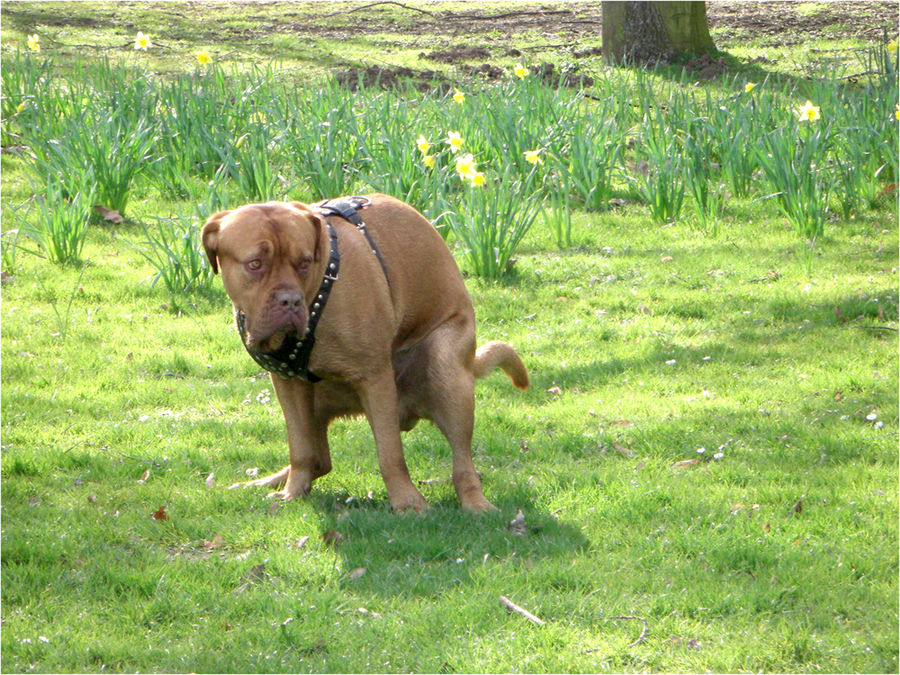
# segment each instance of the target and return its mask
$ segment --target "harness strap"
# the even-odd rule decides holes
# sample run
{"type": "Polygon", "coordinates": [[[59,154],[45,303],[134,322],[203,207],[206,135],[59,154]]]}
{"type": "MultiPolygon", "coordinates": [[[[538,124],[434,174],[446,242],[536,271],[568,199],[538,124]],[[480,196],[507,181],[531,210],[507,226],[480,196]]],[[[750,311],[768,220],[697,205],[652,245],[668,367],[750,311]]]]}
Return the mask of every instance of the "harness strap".
{"type": "Polygon", "coordinates": [[[385,263],[367,228],[366,224],[358,212],[372,203],[369,199],[364,197],[344,197],[337,199],[324,201],[312,206],[317,210],[325,215],[337,215],[352,223],[365,237],[372,252],[376,256],[386,278],[389,282],[389,277],[385,263]]]}

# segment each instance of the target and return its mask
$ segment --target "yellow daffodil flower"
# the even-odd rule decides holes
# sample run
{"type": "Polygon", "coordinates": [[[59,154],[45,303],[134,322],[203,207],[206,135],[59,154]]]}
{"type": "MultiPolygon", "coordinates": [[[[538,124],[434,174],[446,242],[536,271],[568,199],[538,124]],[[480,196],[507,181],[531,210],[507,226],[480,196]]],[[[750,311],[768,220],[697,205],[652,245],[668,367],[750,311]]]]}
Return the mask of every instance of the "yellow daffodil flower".
{"type": "Polygon", "coordinates": [[[435,157],[432,155],[425,155],[423,158],[423,162],[427,168],[434,168],[435,164],[435,157]]]}
{"type": "Polygon", "coordinates": [[[529,70],[522,65],[523,64],[516,62],[514,69],[514,73],[518,78],[523,79],[529,74],[529,70]]]}
{"type": "Polygon", "coordinates": [[[484,185],[485,178],[483,173],[475,171],[469,178],[472,187],[479,187],[484,185]]]}
{"type": "Polygon", "coordinates": [[[896,120],[900,120],[900,104],[897,104],[895,111],[895,118],[896,120]]]}
{"type": "Polygon", "coordinates": [[[206,49],[203,49],[196,53],[196,57],[199,64],[206,65],[212,62],[212,58],[206,49]]]}
{"type": "Polygon", "coordinates": [[[477,165],[472,154],[470,153],[465,155],[458,157],[456,161],[456,171],[461,177],[470,179],[477,171],[477,165]]]}
{"type": "Polygon", "coordinates": [[[424,135],[420,134],[416,140],[416,144],[418,149],[423,155],[427,155],[431,145],[424,135]]]}
{"type": "Polygon", "coordinates": [[[526,161],[533,165],[540,164],[544,162],[540,156],[542,149],[526,151],[525,150],[524,155],[526,161]]]}
{"type": "Polygon", "coordinates": [[[39,52],[41,48],[40,45],[40,38],[38,34],[27,35],[27,45],[28,49],[32,51],[39,52]]]}
{"type": "Polygon", "coordinates": [[[146,35],[142,32],[140,30],[137,34],[134,45],[134,50],[146,50],[152,46],[149,36],[146,35]]]}
{"type": "Polygon", "coordinates": [[[754,88],[755,88],[756,84],[751,82],[747,82],[745,85],[744,90],[747,93],[751,92],[754,88]]]}
{"type": "Polygon", "coordinates": [[[245,133],[245,134],[238,138],[235,144],[235,148],[238,149],[242,147],[246,141],[250,134],[249,133],[245,133]]]}
{"type": "Polygon", "coordinates": [[[806,103],[795,111],[798,116],[800,121],[816,121],[821,117],[820,112],[820,108],[812,104],[811,100],[807,100],[806,103]]]}
{"type": "Polygon", "coordinates": [[[898,49],[898,41],[896,40],[891,40],[888,44],[887,46],[888,50],[892,52],[896,52],[898,49]]]}
{"type": "Polygon", "coordinates": [[[26,108],[28,103],[27,101],[23,101],[17,105],[16,110],[17,114],[23,112],[26,108]]]}
{"type": "Polygon", "coordinates": [[[464,139],[461,136],[459,132],[454,131],[450,131],[446,140],[445,141],[450,147],[451,152],[456,153],[459,151],[463,144],[464,139]]]}
{"type": "Polygon", "coordinates": [[[464,103],[466,96],[463,92],[458,89],[455,89],[453,99],[458,105],[464,103]]]}

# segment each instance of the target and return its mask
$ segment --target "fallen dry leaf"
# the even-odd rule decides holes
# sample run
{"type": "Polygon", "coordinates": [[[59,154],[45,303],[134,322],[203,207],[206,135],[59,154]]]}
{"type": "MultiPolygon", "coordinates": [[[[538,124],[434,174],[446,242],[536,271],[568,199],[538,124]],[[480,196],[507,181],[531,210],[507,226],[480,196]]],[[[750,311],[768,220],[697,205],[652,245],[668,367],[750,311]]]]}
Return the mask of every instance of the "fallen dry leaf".
{"type": "Polygon", "coordinates": [[[360,567],[354,569],[349,572],[348,577],[349,580],[354,580],[359,578],[365,575],[368,570],[364,567],[360,567]]]}
{"type": "Polygon", "coordinates": [[[215,483],[215,474],[211,472],[205,480],[205,485],[208,489],[213,487],[215,483]]]}
{"type": "Polygon", "coordinates": [[[268,509],[268,515],[273,516],[280,510],[281,506],[281,501],[273,501],[268,509]]]}
{"type": "Polygon", "coordinates": [[[613,443],[613,448],[625,457],[632,458],[636,457],[635,453],[617,443],[613,443]]]}
{"type": "Polygon", "coordinates": [[[344,536],[337,530],[332,529],[328,530],[322,534],[322,538],[325,544],[331,546],[335,546],[339,544],[344,540],[344,536]]]}
{"type": "Polygon", "coordinates": [[[201,544],[201,548],[208,550],[211,550],[219,548],[224,544],[224,539],[219,533],[210,541],[205,541],[201,544]]]}
{"type": "Polygon", "coordinates": [[[801,513],[803,509],[803,505],[802,500],[798,500],[794,505],[792,508],[792,512],[795,513],[799,514],[801,513]]]}
{"type": "Polygon", "coordinates": [[[295,540],[294,545],[295,548],[303,548],[309,540],[310,538],[309,536],[305,536],[295,540]]]}
{"type": "Polygon", "coordinates": [[[96,503],[97,499],[97,498],[96,494],[91,493],[87,498],[90,503],[96,503]]]}
{"type": "Polygon", "coordinates": [[[110,209],[102,205],[94,205],[93,210],[99,214],[105,221],[117,224],[125,220],[118,210],[110,209]]]}
{"type": "Polygon", "coordinates": [[[365,608],[361,607],[357,609],[360,614],[374,618],[382,618],[382,614],[368,610],[365,608]]]}
{"type": "Polygon", "coordinates": [[[169,519],[164,506],[160,506],[158,510],[150,514],[153,519],[161,521],[168,521],[169,519]]]}
{"type": "Polygon", "coordinates": [[[556,396],[560,396],[562,393],[562,389],[557,386],[553,386],[547,390],[547,392],[556,396]]]}
{"type": "Polygon", "coordinates": [[[633,422],[624,419],[622,420],[617,420],[610,422],[610,426],[633,426],[633,422]]]}
{"type": "Polygon", "coordinates": [[[515,517],[507,526],[507,529],[515,535],[517,536],[524,537],[526,533],[527,525],[525,521],[524,512],[519,508],[515,517]]]}
{"type": "Polygon", "coordinates": [[[138,484],[142,484],[146,482],[148,480],[151,473],[151,471],[148,467],[143,473],[138,481],[137,480],[138,484]]]}
{"type": "Polygon", "coordinates": [[[688,459],[679,461],[674,463],[672,467],[685,467],[695,465],[699,463],[699,459],[695,458],[691,458],[693,459],[688,459]]]}
{"type": "Polygon", "coordinates": [[[258,581],[264,579],[266,566],[265,563],[260,563],[252,568],[245,576],[248,580],[253,581],[258,581]]]}

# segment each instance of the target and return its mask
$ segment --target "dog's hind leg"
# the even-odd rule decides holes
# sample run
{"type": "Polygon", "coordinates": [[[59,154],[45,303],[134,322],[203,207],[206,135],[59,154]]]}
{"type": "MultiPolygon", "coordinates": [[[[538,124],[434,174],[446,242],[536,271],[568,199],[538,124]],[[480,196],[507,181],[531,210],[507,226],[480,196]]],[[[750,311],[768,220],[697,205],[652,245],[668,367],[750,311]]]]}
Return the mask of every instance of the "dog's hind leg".
{"type": "Polygon", "coordinates": [[[426,347],[428,353],[424,360],[427,370],[426,397],[428,410],[426,416],[433,421],[447,439],[452,451],[452,478],[462,509],[479,514],[496,508],[484,497],[481,481],[473,463],[471,448],[474,424],[474,378],[472,360],[474,349],[474,334],[469,338],[465,327],[454,326],[431,336],[426,347]]]}

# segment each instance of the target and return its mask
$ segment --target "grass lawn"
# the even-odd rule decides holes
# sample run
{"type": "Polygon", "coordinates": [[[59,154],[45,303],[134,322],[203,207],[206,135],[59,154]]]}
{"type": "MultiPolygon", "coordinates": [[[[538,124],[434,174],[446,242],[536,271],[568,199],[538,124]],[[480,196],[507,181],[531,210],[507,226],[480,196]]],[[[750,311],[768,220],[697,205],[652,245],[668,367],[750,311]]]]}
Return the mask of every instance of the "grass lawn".
{"type": "MultiPolygon", "coordinates": [[[[636,194],[621,187],[612,209],[573,212],[570,244],[560,248],[540,216],[521,242],[509,273],[494,282],[467,274],[480,343],[496,338],[514,343],[532,376],[532,388],[519,393],[500,372],[476,385],[475,461],[497,513],[475,518],[461,512],[450,479],[450,451],[440,433],[426,421],[404,436],[407,464],[431,508],[422,515],[395,516],[389,508],[370,431],[364,420],[336,421],[329,433],[335,468],[304,501],[267,502],[264,491],[226,489],[253,472],[275,471],[288,460],[284,424],[271,383],[242,349],[219,278],[209,291],[173,296],[148,281],[155,271],[139,251],[146,223],[195,208],[139,181],[123,224],[91,223],[79,265],[56,265],[37,255],[32,241],[14,248],[12,231],[35,221],[33,172],[21,152],[2,154],[3,283],[0,310],[2,373],[2,659],[5,672],[898,672],[898,233],[896,191],[846,217],[831,214],[808,269],[800,240],[773,200],[754,195],[726,200],[716,235],[694,228],[691,208],[672,224],[656,225],[636,194]],[[501,595],[545,621],[541,627],[500,606],[501,595]],[[525,524],[509,527],[521,509],[525,524]]],[[[148,56],[161,81],[187,69],[178,45],[215,47],[217,60],[282,59],[289,76],[310,83],[328,71],[370,65],[438,68],[455,77],[458,65],[415,64],[421,49],[466,42],[467,34],[436,31],[434,18],[390,4],[328,18],[306,3],[252,5],[253,17],[229,3],[9,3],[0,15],[4,62],[38,28],[44,54],[58,49],[58,69],[77,71],[74,60],[101,54],[74,45],[110,45],[109,56],[127,65],[138,57],[129,45],[141,29],[162,45],[148,56]],[[343,57],[334,38],[350,26],[364,26],[343,57]],[[330,37],[293,38],[312,23],[330,37]],[[404,21],[402,34],[383,24],[404,21]]],[[[752,73],[783,79],[812,52],[789,41],[816,28],[816,48],[831,58],[827,2],[798,4],[780,45],[767,44],[764,30],[748,48],[739,3],[723,3],[713,30],[718,45],[752,73]],[[783,50],[777,63],[747,63],[775,49],[783,50]]],[[[515,32],[498,23],[478,38],[508,67],[537,39],[593,45],[586,34],[550,33],[525,19],[515,32]]],[[[485,11],[481,3],[410,3],[431,13],[485,11]]],[[[854,27],[886,11],[881,3],[853,6],[854,27]]],[[[865,46],[865,34],[847,25],[839,48],[865,46]]],[[[558,3],[581,21],[596,3],[558,3]]],[[[606,72],[593,56],[581,68],[595,76],[606,72]]],[[[513,3],[490,3],[490,12],[523,8],[513,3]]]]}

